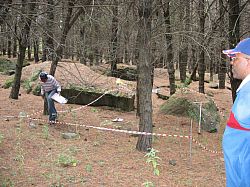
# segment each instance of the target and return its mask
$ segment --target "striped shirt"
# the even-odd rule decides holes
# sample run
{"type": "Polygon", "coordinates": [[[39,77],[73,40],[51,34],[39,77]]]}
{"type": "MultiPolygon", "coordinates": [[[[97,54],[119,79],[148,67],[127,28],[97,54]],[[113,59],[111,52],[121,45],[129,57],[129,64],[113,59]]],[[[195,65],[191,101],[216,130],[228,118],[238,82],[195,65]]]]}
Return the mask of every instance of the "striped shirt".
{"type": "Polygon", "coordinates": [[[51,91],[55,89],[58,91],[56,92],[61,92],[61,87],[56,79],[51,75],[47,75],[48,79],[47,78],[46,82],[41,82],[41,95],[44,95],[44,93],[51,91]]]}

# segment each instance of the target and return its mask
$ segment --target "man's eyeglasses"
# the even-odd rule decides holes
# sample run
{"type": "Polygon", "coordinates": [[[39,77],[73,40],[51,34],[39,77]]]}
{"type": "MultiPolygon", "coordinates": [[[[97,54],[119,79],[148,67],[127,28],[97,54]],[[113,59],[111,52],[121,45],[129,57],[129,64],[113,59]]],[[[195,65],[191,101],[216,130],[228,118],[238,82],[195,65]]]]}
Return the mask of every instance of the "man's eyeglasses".
{"type": "Polygon", "coordinates": [[[229,59],[233,62],[235,62],[237,59],[242,58],[249,60],[250,60],[250,57],[232,57],[229,59]]]}

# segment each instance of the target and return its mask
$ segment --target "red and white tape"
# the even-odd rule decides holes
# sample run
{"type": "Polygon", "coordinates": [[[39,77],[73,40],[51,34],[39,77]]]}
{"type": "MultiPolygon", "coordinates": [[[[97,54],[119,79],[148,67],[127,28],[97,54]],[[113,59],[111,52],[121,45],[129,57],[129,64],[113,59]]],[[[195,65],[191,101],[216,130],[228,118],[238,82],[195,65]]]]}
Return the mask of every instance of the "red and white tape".
{"type": "MultiPolygon", "coordinates": [[[[153,133],[147,132],[131,131],[127,130],[115,129],[103,127],[89,125],[79,124],[64,122],[54,122],[52,123],[59,124],[65,124],[71,126],[77,126],[82,127],[95,129],[105,131],[117,132],[122,133],[131,134],[152,136],[171,137],[176,137],[190,139],[200,147],[204,150],[212,153],[219,154],[223,154],[223,152],[219,151],[211,150],[199,142],[191,136],[183,135],[176,135],[161,133],[153,133]]],[[[68,110],[60,111],[58,112],[71,112],[79,110],[84,108],[94,103],[100,99],[105,95],[113,91],[119,90],[119,87],[118,89],[107,91],[99,97],[86,105],[82,106],[72,110],[68,110]]],[[[46,123],[48,122],[45,120],[40,119],[36,118],[32,118],[32,116],[36,115],[42,112],[43,111],[39,111],[27,116],[27,118],[31,121],[42,121],[46,123]]],[[[197,93],[202,94],[193,90],[189,89],[186,88],[186,90],[197,93]]],[[[205,94],[205,96],[210,98],[212,97],[210,97],[205,94]]]]}
{"type": "MultiPolygon", "coordinates": [[[[200,143],[191,136],[185,135],[176,135],[161,133],[157,133],[143,132],[137,131],[125,130],[109,128],[96,126],[90,125],[79,124],[73,123],[64,122],[60,122],[56,121],[58,122],[52,122],[55,124],[62,124],[72,126],[76,126],[80,127],[89,128],[95,129],[103,131],[117,132],[121,133],[130,134],[142,135],[151,136],[171,137],[182,138],[190,139],[194,142],[200,147],[206,151],[217,154],[223,154],[223,152],[222,152],[211,150],[206,147],[200,143]]],[[[47,123],[47,121],[42,119],[32,118],[27,118],[31,121],[41,121],[47,123]]]]}

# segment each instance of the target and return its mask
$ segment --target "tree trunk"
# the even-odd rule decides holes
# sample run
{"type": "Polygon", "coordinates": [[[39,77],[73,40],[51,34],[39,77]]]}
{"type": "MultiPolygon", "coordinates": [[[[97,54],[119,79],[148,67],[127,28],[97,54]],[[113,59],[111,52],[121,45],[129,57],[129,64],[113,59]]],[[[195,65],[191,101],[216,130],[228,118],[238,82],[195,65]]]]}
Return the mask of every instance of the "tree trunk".
{"type": "MultiPolygon", "coordinates": [[[[14,59],[17,55],[17,37],[15,36],[13,36],[13,51],[12,55],[13,53],[13,57],[14,59]]],[[[14,31],[14,35],[18,34],[17,33],[17,25],[15,22],[14,31]]]]}
{"type": "MultiPolygon", "coordinates": [[[[141,39],[139,39],[143,36],[141,36],[142,34],[143,33],[139,32],[137,34],[136,42],[136,46],[134,52],[134,60],[136,63],[137,74],[139,71],[139,51],[140,45],[139,43],[141,39]]],[[[136,90],[136,106],[137,110],[136,112],[136,116],[140,116],[140,105],[139,98],[140,100],[139,95],[139,82],[138,77],[137,75],[136,90]]]]}
{"type": "Polygon", "coordinates": [[[29,40],[28,44],[27,49],[28,47],[28,60],[31,61],[31,44],[29,40]]]}
{"type": "Polygon", "coordinates": [[[25,42],[21,42],[23,43],[19,43],[19,52],[16,66],[15,71],[14,81],[12,87],[10,94],[10,96],[9,97],[13,99],[18,99],[20,87],[20,84],[22,72],[23,63],[25,58],[26,47],[25,42]]]}
{"type": "MultiPolygon", "coordinates": [[[[140,47],[138,69],[138,83],[140,108],[140,112],[139,131],[144,132],[152,133],[152,83],[151,79],[152,67],[152,58],[150,42],[151,38],[151,27],[152,15],[151,17],[152,11],[152,0],[139,0],[139,9],[138,11],[140,20],[139,25],[141,36],[139,42],[140,47]]],[[[142,151],[148,151],[148,149],[152,147],[152,135],[139,135],[136,147],[137,150],[142,151]]]]}
{"type": "MultiPolygon", "coordinates": [[[[219,84],[219,89],[225,89],[226,70],[226,55],[221,52],[219,63],[219,70],[218,74],[219,84]]],[[[223,38],[224,34],[225,25],[225,21],[224,17],[225,13],[223,2],[223,0],[219,0],[219,6],[220,24],[220,33],[221,39],[223,38]]],[[[226,47],[225,41],[223,39],[220,44],[220,51],[224,50],[226,47]]]]}
{"type": "Polygon", "coordinates": [[[32,0],[30,4],[25,3],[27,2],[22,1],[22,13],[21,20],[23,24],[24,22],[24,26],[22,30],[21,36],[19,36],[19,53],[17,62],[16,67],[13,85],[11,91],[10,95],[9,97],[13,99],[18,99],[19,91],[20,87],[20,83],[22,72],[22,68],[25,57],[25,53],[27,46],[29,38],[30,28],[32,20],[35,14],[34,12],[36,5],[36,0],[32,0]],[[28,13],[26,7],[26,6],[28,6],[28,13]]]}
{"type": "Polygon", "coordinates": [[[113,13],[112,25],[112,29],[111,44],[111,55],[110,53],[111,61],[110,59],[111,65],[111,72],[112,76],[116,76],[117,72],[117,46],[118,28],[118,0],[113,0],[114,7],[113,5],[112,9],[113,13]]]}
{"type": "MultiPolygon", "coordinates": [[[[81,7],[77,9],[79,10],[73,15],[74,2],[70,1],[68,1],[67,9],[67,13],[64,24],[63,29],[63,31],[61,37],[60,42],[58,46],[55,51],[55,56],[52,61],[52,63],[50,69],[50,73],[53,77],[54,76],[56,69],[58,63],[62,56],[63,50],[64,49],[66,40],[68,33],[73,25],[77,19],[84,11],[85,10],[81,7]]],[[[85,3],[89,4],[90,2],[90,0],[89,0],[85,3]]]]}
{"type": "Polygon", "coordinates": [[[213,79],[214,73],[214,63],[216,60],[214,56],[211,56],[211,59],[207,59],[209,60],[209,79],[211,82],[215,79],[213,79]]]}
{"type": "MultiPolygon", "coordinates": [[[[179,57],[179,61],[180,79],[183,84],[184,83],[186,79],[186,75],[188,60],[188,43],[186,35],[188,35],[188,33],[190,22],[189,18],[190,10],[190,4],[189,0],[185,0],[183,3],[184,3],[184,6],[180,6],[182,7],[182,10],[180,14],[180,22],[182,26],[180,31],[185,31],[187,32],[183,35],[180,35],[180,44],[179,57]],[[182,14],[183,13],[185,14],[182,14]],[[183,20],[185,21],[182,21],[183,20]]],[[[180,1],[182,2],[182,0],[180,1]]]]}
{"type": "Polygon", "coordinates": [[[170,2],[166,2],[166,5],[165,5],[162,3],[163,10],[165,23],[166,31],[165,37],[166,39],[166,46],[167,56],[168,72],[169,76],[170,90],[170,95],[172,95],[176,92],[175,77],[175,71],[173,57],[172,37],[172,35],[166,33],[171,33],[171,29],[170,12],[170,2]]]}
{"type": "MultiPolygon", "coordinates": [[[[101,55],[99,50],[99,46],[97,45],[95,45],[94,48],[94,63],[97,67],[98,66],[101,59],[101,55]]],[[[98,42],[99,40],[99,36],[100,36],[99,34],[101,31],[98,24],[95,23],[94,25],[95,31],[95,37],[97,40],[98,42]]]]}
{"type": "Polygon", "coordinates": [[[86,61],[86,56],[85,52],[86,48],[85,50],[86,40],[85,25],[83,25],[82,27],[81,25],[80,32],[80,47],[79,51],[80,55],[80,63],[85,65],[87,64],[86,61]]]}
{"type": "MultiPolygon", "coordinates": [[[[4,57],[6,54],[6,37],[3,37],[1,42],[2,44],[1,43],[2,47],[2,53],[4,57]]],[[[6,24],[2,24],[1,29],[1,33],[6,33],[6,24]]]]}
{"type": "Polygon", "coordinates": [[[46,47],[46,43],[45,39],[42,39],[42,62],[45,62],[47,60],[46,47]]]}
{"type": "MultiPolygon", "coordinates": [[[[205,55],[204,50],[201,46],[200,48],[199,57],[198,65],[199,83],[199,92],[201,93],[205,93],[204,84],[205,72],[206,68],[205,63],[205,55]]],[[[200,14],[199,14],[200,38],[200,43],[203,44],[204,44],[204,34],[205,28],[204,30],[205,24],[205,0],[200,0],[199,3],[199,10],[200,14]]]]}
{"type": "Polygon", "coordinates": [[[196,47],[195,45],[191,45],[192,48],[191,49],[190,62],[189,71],[191,75],[190,74],[190,79],[194,81],[198,80],[197,79],[196,74],[198,66],[196,54],[196,47]]]}
{"type": "Polygon", "coordinates": [[[54,53],[54,41],[53,43],[54,37],[54,20],[55,22],[54,17],[55,17],[54,14],[55,11],[54,0],[47,0],[48,5],[47,6],[48,11],[47,12],[46,30],[47,30],[45,37],[44,50],[44,56],[45,54],[44,60],[49,60],[49,61],[53,60],[55,54],[54,53]]]}
{"type": "MultiPolygon", "coordinates": [[[[240,41],[240,37],[239,33],[240,29],[239,25],[240,9],[240,4],[239,0],[230,0],[228,1],[229,5],[229,47],[230,49],[235,47],[238,42],[240,41]]],[[[232,69],[230,67],[230,80],[232,91],[232,97],[233,101],[235,100],[236,96],[236,91],[239,86],[241,82],[242,81],[234,78],[233,77],[232,69]]]]}
{"type": "Polygon", "coordinates": [[[11,53],[12,49],[11,51],[11,45],[12,45],[11,41],[10,28],[8,29],[9,31],[7,39],[8,43],[7,44],[7,52],[8,58],[11,58],[11,53]]]}
{"type": "Polygon", "coordinates": [[[37,63],[39,62],[39,40],[35,39],[34,42],[33,46],[34,48],[34,62],[37,63]]]}

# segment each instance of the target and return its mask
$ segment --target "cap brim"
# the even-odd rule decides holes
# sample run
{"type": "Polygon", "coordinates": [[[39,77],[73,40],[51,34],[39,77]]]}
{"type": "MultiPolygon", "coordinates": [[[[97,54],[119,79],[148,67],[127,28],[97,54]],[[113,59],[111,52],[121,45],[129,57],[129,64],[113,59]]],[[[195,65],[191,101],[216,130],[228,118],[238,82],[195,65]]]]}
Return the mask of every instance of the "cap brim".
{"type": "Polygon", "coordinates": [[[231,58],[236,56],[236,53],[241,53],[239,52],[234,49],[230,49],[228,50],[223,50],[222,52],[227,55],[227,56],[231,58]]]}

